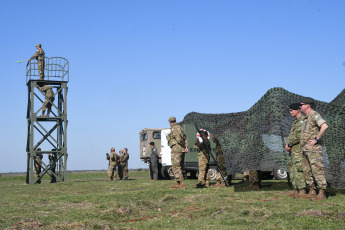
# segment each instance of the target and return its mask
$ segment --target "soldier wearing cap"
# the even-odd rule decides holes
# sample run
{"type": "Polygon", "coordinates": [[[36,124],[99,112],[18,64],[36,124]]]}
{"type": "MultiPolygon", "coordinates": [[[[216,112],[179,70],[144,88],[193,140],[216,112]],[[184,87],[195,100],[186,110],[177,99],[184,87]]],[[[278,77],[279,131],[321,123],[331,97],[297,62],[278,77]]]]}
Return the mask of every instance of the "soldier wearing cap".
{"type": "Polygon", "coordinates": [[[28,66],[31,60],[35,59],[37,60],[39,75],[40,73],[40,80],[44,80],[44,73],[45,57],[45,53],[41,47],[43,46],[41,44],[37,44],[36,46],[37,50],[33,56],[28,60],[27,65],[28,66]]]}
{"type": "Polygon", "coordinates": [[[109,165],[107,173],[109,180],[109,181],[114,180],[116,180],[116,166],[119,158],[117,153],[115,152],[115,148],[113,147],[110,152],[111,152],[109,158],[109,165]]]}
{"type": "Polygon", "coordinates": [[[121,165],[123,169],[123,180],[128,180],[128,163],[129,157],[128,148],[124,148],[123,154],[120,161],[121,163],[121,165]]]}
{"type": "Polygon", "coordinates": [[[200,134],[201,140],[198,139],[200,138],[196,138],[194,147],[197,149],[198,153],[198,167],[199,171],[198,178],[198,182],[194,187],[198,188],[209,187],[210,177],[208,170],[209,170],[210,152],[209,153],[210,147],[210,143],[207,137],[208,135],[207,131],[198,131],[200,134]],[[204,181],[205,179],[205,183],[203,183],[204,181]]]}
{"type": "Polygon", "coordinates": [[[188,152],[188,140],[185,135],[182,127],[176,123],[176,117],[172,116],[168,120],[171,127],[170,133],[167,137],[167,140],[171,150],[172,169],[175,177],[176,183],[176,185],[170,188],[186,188],[184,181],[182,168],[184,159],[184,154],[188,152]]]}
{"type": "Polygon", "coordinates": [[[298,196],[304,199],[310,198],[313,200],[326,200],[326,192],[325,192],[327,185],[323,165],[322,148],[321,143],[321,139],[328,127],[328,126],[325,120],[323,120],[319,113],[314,110],[313,111],[314,101],[312,98],[306,97],[302,97],[300,104],[300,108],[302,112],[306,115],[303,122],[301,140],[300,139],[301,149],[304,157],[303,162],[303,169],[304,175],[306,182],[310,189],[309,193],[304,196],[298,196]],[[319,190],[317,197],[316,195],[316,185],[319,190]]]}
{"type": "Polygon", "coordinates": [[[158,152],[155,146],[155,144],[154,142],[150,142],[151,151],[150,158],[150,170],[153,182],[158,180],[158,171],[159,157],[158,152]]]}
{"type": "Polygon", "coordinates": [[[292,185],[294,190],[291,191],[287,194],[290,196],[302,196],[306,195],[306,183],[304,177],[302,163],[303,159],[303,155],[301,150],[300,145],[301,132],[303,123],[305,116],[301,112],[299,108],[299,103],[294,103],[289,106],[290,110],[290,115],[295,118],[296,118],[293,123],[291,128],[290,133],[286,141],[285,149],[290,152],[289,165],[290,176],[292,185]]]}

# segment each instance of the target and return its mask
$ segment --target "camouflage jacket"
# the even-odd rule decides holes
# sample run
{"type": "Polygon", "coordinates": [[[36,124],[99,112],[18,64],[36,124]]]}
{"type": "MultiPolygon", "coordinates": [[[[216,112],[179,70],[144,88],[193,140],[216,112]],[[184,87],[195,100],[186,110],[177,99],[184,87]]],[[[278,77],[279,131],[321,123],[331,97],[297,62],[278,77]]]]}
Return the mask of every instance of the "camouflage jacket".
{"type": "Polygon", "coordinates": [[[49,99],[52,99],[54,97],[54,93],[51,86],[47,85],[46,84],[43,88],[39,87],[38,88],[41,92],[45,93],[45,97],[49,99]]]}
{"type": "Polygon", "coordinates": [[[111,152],[110,157],[110,165],[117,165],[117,162],[119,158],[118,154],[115,152],[111,152]]]}
{"type": "Polygon", "coordinates": [[[303,122],[301,140],[300,142],[302,151],[321,151],[322,147],[318,141],[314,146],[311,147],[306,144],[308,144],[308,140],[314,140],[315,137],[319,134],[320,128],[322,124],[326,123],[327,122],[321,118],[320,114],[313,110],[311,110],[305,117],[303,122]]]}
{"type": "Polygon", "coordinates": [[[45,55],[45,53],[42,48],[39,48],[35,53],[28,61],[30,61],[34,59],[36,59],[38,61],[44,61],[45,55]]]}
{"type": "Polygon", "coordinates": [[[171,152],[176,153],[180,153],[184,152],[186,147],[188,147],[188,140],[185,135],[182,127],[176,123],[175,123],[171,126],[171,130],[169,135],[167,137],[169,147],[170,145],[171,151],[171,152]]]}
{"type": "Polygon", "coordinates": [[[120,161],[121,161],[121,165],[124,167],[128,167],[129,154],[124,152],[123,153],[123,154],[120,161]]]}
{"type": "Polygon", "coordinates": [[[305,117],[302,113],[301,116],[293,122],[290,132],[290,133],[286,141],[287,144],[291,147],[291,151],[297,152],[295,151],[300,151],[300,146],[301,132],[303,124],[305,117]]]}
{"type": "Polygon", "coordinates": [[[196,141],[195,143],[195,147],[199,153],[200,155],[200,153],[204,154],[208,159],[210,155],[209,154],[210,144],[209,140],[203,140],[203,142],[196,141]]]}

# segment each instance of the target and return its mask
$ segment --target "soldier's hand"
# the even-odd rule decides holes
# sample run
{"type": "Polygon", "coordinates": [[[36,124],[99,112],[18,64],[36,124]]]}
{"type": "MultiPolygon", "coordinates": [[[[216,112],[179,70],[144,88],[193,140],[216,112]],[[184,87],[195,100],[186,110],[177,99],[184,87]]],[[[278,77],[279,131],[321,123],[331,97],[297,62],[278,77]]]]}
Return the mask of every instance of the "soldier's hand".
{"type": "Polygon", "coordinates": [[[185,153],[188,153],[188,147],[185,148],[185,153]]]}
{"type": "Polygon", "coordinates": [[[309,140],[308,143],[309,146],[313,146],[318,142],[315,140],[309,140]]]}

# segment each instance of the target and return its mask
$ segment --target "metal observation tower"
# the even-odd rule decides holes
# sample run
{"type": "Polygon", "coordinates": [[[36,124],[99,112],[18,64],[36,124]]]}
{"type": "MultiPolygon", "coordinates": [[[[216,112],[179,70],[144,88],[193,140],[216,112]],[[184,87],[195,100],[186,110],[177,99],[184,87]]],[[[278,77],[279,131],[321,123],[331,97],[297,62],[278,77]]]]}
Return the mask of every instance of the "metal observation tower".
{"type": "Polygon", "coordinates": [[[28,88],[27,121],[27,143],[26,147],[27,157],[27,168],[26,183],[31,184],[41,183],[41,178],[47,175],[51,177],[51,182],[61,182],[65,181],[67,162],[67,126],[68,122],[67,117],[67,93],[68,89],[67,84],[69,81],[69,64],[67,59],[60,57],[45,57],[44,76],[44,80],[39,80],[40,76],[36,59],[31,61],[26,68],[26,84],[28,88]],[[45,95],[37,86],[42,87],[45,85],[50,85],[53,91],[55,100],[51,104],[51,112],[49,117],[41,117],[44,99],[50,101],[45,95]]]}

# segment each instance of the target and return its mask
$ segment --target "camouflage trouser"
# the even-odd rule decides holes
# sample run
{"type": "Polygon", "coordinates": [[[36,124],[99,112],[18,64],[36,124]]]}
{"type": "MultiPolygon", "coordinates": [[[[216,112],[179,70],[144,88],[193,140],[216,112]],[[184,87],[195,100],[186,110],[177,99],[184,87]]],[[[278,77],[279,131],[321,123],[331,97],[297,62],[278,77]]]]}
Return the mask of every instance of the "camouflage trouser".
{"type": "Polygon", "coordinates": [[[34,160],[34,174],[37,180],[39,177],[40,172],[41,174],[41,167],[43,156],[36,156],[34,160]]]}
{"type": "Polygon", "coordinates": [[[250,185],[259,184],[260,184],[261,180],[260,182],[259,171],[260,170],[257,170],[253,171],[249,171],[249,181],[250,185]]]}
{"type": "Polygon", "coordinates": [[[298,189],[300,190],[306,188],[306,184],[304,176],[302,163],[303,161],[303,155],[301,151],[292,151],[289,160],[289,165],[290,177],[292,185],[295,190],[298,189]]]}
{"type": "Polygon", "coordinates": [[[108,168],[107,174],[109,176],[107,177],[116,178],[116,165],[114,165],[110,164],[108,168]]]}
{"type": "MultiPolygon", "coordinates": [[[[217,157],[217,163],[223,175],[226,176],[227,174],[226,170],[224,157],[223,154],[218,154],[217,157]]],[[[218,169],[216,175],[216,180],[220,182],[224,181],[223,180],[222,176],[221,175],[218,171],[218,169]]]]}
{"type": "Polygon", "coordinates": [[[40,79],[43,79],[44,77],[44,61],[42,61],[38,60],[38,71],[40,75],[40,79]]]}
{"type": "Polygon", "coordinates": [[[127,180],[128,178],[128,166],[124,166],[122,167],[123,169],[123,175],[124,177],[123,178],[127,180]]]}
{"type": "Polygon", "coordinates": [[[327,185],[323,165],[323,159],[321,153],[321,151],[303,151],[303,170],[306,183],[309,187],[310,188],[316,188],[314,181],[314,179],[319,189],[326,189],[327,185]]]}
{"type": "Polygon", "coordinates": [[[198,180],[199,183],[203,183],[204,180],[210,180],[209,171],[208,173],[209,165],[208,165],[210,158],[210,156],[208,155],[204,156],[206,155],[202,152],[199,152],[198,155],[198,165],[199,169],[198,180]]]}
{"type": "Polygon", "coordinates": [[[183,172],[184,158],[184,153],[179,152],[179,153],[172,152],[171,155],[172,164],[172,168],[175,178],[176,181],[182,181],[184,180],[183,176],[183,172]]]}
{"type": "Polygon", "coordinates": [[[44,100],[42,107],[42,112],[43,112],[48,108],[49,113],[50,112],[52,105],[53,101],[54,103],[55,98],[54,97],[50,99],[50,101],[47,99],[44,100]]]}

